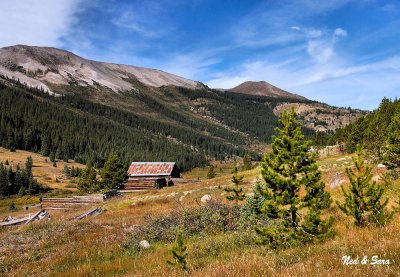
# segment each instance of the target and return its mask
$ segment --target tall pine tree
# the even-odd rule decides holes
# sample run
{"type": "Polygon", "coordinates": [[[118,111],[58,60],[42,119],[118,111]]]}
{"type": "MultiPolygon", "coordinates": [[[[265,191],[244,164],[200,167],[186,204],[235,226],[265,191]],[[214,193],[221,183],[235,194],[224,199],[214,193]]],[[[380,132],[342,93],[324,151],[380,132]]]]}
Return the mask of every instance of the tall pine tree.
{"type": "Polygon", "coordinates": [[[331,202],[330,194],[324,190],[325,186],[321,179],[321,174],[316,163],[316,153],[309,152],[311,141],[306,140],[301,130],[301,125],[293,109],[289,112],[282,112],[279,121],[280,126],[274,130],[276,134],[273,138],[272,149],[271,153],[265,155],[262,164],[262,174],[265,184],[257,186],[256,192],[264,199],[262,211],[269,218],[275,221],[274,227],[255,228],[259,238],[258,243],[267,244],[274,248],[289,246],[294,240],[308,241],[314,239],[322,239],[332,234],[331,226],[332,218],[323,221],[320,216],[321,210],[329,207],[331,202]],[[305,196],[301,198],[300,191],[303,187],[306,192],[305,196]],[[300,212],[306,216],[301,217],[300,212]]]}
{"type": "Polygon", "coordinates": [[[101,172],[102,182],[104,188],[111,189],[117,189],[121,188],[127,177],[126,167],[125,166],[119,158],[114,152],[111,152],[101,172]]]}
{"type": "Polygon", "coordinates": [[[82,170],[78,184],[78,189],[82,192],[88,193],[92,193],[97,191],[100,190],[99,183],[96,178],[97,174],[96,170],[91,165],[90,161],[88,161],[84,170],[82,170]]]}
{"type": "Polygon", "coordinates": [[[8,190],[9,184],[8,180],[7,175],[6,169],[2,162],[0,162],[0,196],[7,196],[10,194],[8,190]]]}

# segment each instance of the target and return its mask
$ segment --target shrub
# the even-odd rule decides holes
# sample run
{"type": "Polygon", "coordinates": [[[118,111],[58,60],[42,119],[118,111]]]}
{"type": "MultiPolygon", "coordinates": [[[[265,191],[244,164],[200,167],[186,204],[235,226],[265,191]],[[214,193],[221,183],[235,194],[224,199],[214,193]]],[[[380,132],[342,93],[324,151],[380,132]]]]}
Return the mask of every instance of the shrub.
{"type": "Polygon", "coordinates": [[[139,226],[131,233],[130,237],[124,246],[127,250],[137,247],[139,241],[144,240],[151,242],[173,242],[176,238],[176,234],[180,229],[185,237],[198,236],[204,236],[208,234],[214,234],[237,230],[240,228],[240,207],[227,205],[212,201],[209,201],[206,205],[193,208],[189,208],[178,211],[175,211],[170,214],[153,218],[147,217],[144,225],[139,226]]]}

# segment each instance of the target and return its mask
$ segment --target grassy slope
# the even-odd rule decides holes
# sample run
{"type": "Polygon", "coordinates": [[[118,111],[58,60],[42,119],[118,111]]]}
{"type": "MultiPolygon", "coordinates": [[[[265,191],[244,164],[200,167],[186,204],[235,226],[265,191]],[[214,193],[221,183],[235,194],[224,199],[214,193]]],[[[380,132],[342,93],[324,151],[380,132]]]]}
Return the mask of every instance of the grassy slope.
{"type": "MultiPolygon", "coordinates": [[[[181,276],[180,272],[168,266],[165,261],[170,258],[171,244],[153,244],[149,250],[133,257],[125,253],[120,246],[128,237],[132,226],[142,223],[145,215],[167,214],[173,210],[191,206],[200,205],[199,198],[208,192],[215,199],[224,200],[223,189],[217,186],[230,184],[230,175],[225,175],[209,180],[204,179],[206,169],[197,171],[187,176],[198,176],[201,182],[166,188],[162,190],[128,195],[121,199],[112,200],[104,205],[106,212],[98,217],[76,222],[65,221],[72,213],[54,213],[50,221],[33,223],[28,226],[0,229],[0,271],[14,276],[35,275],[72,276],[112,276],[116,275],[143,276],[181,276]]],[[[384,228],[355,228],[348,217],[344,216],[334,204],[330,211],[336,218],[335,227],[337,234],[335,238],[324,243],[277,252],[246,242],[235,234],[219,234],[202,238],[192,238],[188,241],[189,261],[193,276],[258,276],[263,275],[286,276],[396,276],[400,270],[400,243],[398,239],[400,228],[400,219],[397,214],[393,222],[384,228]],[[378,255],[382,258],[390,259],[393,264],[389,266],[344,266],[341,262],[342,255],[364,256],[378,255]]],[[[329,180],[333,172],[343,172],[346,161],[337,161],[340,157],[330,157],[320,162],[325,180],[329,180]]],[[[260,168],[243,172],[246,189],[249,193],[256,179],[260,179],[260,168]]],[[[400,192],[400,181],[386,189],[392,200],[396,199],[400,192]]],[[[342,198],[338,188],[334,188],[331,192],[335,200],[342,198]]]]}
{"type": "Polygon", "coordinates": [[[70,161],[67,163],[62,161],[56,160],[57,167],[54,167],[52,162],[50,162],[49,158],[38,154],[26,151],[20,150],[15,151],[17,152],[11,152],[7,149],[0,147],[0,159],[4,164],[7,159],[9,163],[15,167],[19,164],[22,168],[26,161],[27,157],[31,156],[33,160],[33,167],[32,172],[34,177],[42,184],[51,188],[66,189],[71,180],[65,176],[63,171],[66,164],[68,167],[72,167],[84,168],[85,166],[81,164],[70,161]],[[58,183],[56,180],[57,177],[58,183]]]}

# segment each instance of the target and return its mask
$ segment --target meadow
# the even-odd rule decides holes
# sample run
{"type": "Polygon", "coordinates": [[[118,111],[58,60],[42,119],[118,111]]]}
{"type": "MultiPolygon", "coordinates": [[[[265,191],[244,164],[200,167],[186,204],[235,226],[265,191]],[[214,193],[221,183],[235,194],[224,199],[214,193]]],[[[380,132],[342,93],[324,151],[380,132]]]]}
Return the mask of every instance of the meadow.
{"type": "MultiPolygon", "coordinates": [[[[222,211],[221,203],[232,206],[226,199],[224,187],[231,184],[231,174],[225,167],[220,171],[217,167],[218,177],[206,180],[207,168],[186,173],[186,177],[193,177],[197,182],[177,185],[154,191],[127,194],[123,197],[106,202],[101,206],[106,212],[96,217],[92,217],[79,221],[67,220],[84,210],[65,212],[52,212],[49,220],[37,222],[24,226],[5,228],[0,228],[0,271],[2,275],[17,276],[184,276],[180,269],[168,265],[166,261],[171,259],[171,250],[175,244],[173,240],[150,240],[150,249],[139,249],[135,243],[140,239],[137,228],[148,228],[164,222],[166,228],[158,231],[157,236],[166,235],[174,221],[174,214],[183,214],[188,210],[202,211],[212,204],[211,209],[222,211]],[[202,203],[199,198],[208,193],[212,199],[210,203],[202,203]],[[158,218],[163,220],[153,221],[158,218]]],[[[187,238],[189,276],[398,276],[400,271],[400,243],[398,239],[400,228],[400,219],[398,213],[391,223],[384,227],[372,227],[358,228],[353,225],[352,219],[346,216],[334,205],[325,213],[333,215],[335,219],[334,228],[336,233],[334,237],[321,243],[294,246],[285,250],[274,250],[255,244],[253,230],[242,231],[231,225],[238,221],[233,212],[227,212],[228,218],[224,226],[218,226],[218,219],[206,218],[210,223],[211,230],[192,230],[193,235],[187,238]],[[367,264],[343,265],[343,255],[360,260],[365,256],[371,261],[367,264]],[[371,264],[374,255],[382,263],[389,260],[389,264],[371,264]]],[[[345,167],[349,165],[350,155],[326,157],[318,162],[323,172],[323,178],[334,200],[343,200],[339,185],[332,188],[329,185],[334,175],[340,176],[340,184],[346,186],[348,182],[344,173],[345,167]]],[[[253,187],[257,181],[261,181],[260,166],[250,170],[238,173],[244,177],[243,185],[247,194],[251,195],[253,187]]],[[[400,193],[400,185],[398,181],[386,186],[386,194],[391,200],[391,206],[397,200],[400,193]]],[[[374,165],[374,172],[376,180],[383,170],[374,165]]],[[[194,219],[189,218],[195,227],[199,228],[194,219]]],[[[43,161],[34,157],[34,163],[43,161]]],[[[11,213],[2,211],[1,216],[11,213]]],[[[199,213],[199,218],[203,219],[204,214],[199,213]]]]}

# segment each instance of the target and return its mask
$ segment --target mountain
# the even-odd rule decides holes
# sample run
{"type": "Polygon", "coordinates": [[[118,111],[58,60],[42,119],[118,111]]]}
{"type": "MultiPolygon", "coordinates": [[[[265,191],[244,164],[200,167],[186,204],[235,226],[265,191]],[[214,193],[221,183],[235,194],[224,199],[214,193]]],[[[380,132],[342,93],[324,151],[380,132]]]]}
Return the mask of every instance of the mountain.
{"type": "Polygon", "coordinates": [[[302,96],[296,94],[290,93],[270,84],[270,83],[263,81],[256,82],[252,81],[247,81],[243,83],[233,88],[232,88],[228,90],[234,92],[239,93],[248,94],[260,96],[264,96],[279,97],[306,100],[306,98],[302,96]]]}
{"type": "Polygon", "coordinates": [[[6,47],[0,49],[0,74],[17,79],[33,87],[42,87],[47,90],[55,90],[61,86],[67,86],[73,84],[81,86],[103,86],[104,89],[109,89],[115,92],[124,91],[133,89],[132,80],[136,80],[146,85],[156,87],[171,85],[189,88],[197,88],[202,86],[199,82],[194,81],[155,69],[92,61],[80,57],[72,53],[67,51],[49,47],[36,47],[21,45],[6,47]]]}
{"type": "Polygon", "coordinates": [[[305,131],[310,138],[316,130],[333,130],[355,120],[363,112],[355,110],[332,107],[279,89],[264,82],[248,82],[231,90],[211,89],[199,82],[190,80],[158,70],[125,65],[120,65],[87,60],[67,51],[46,47],[18,46],[0,48],[0,146],[50,154],[54,152],[59,159],[73,159],[84,164],[88,160],[100,167],[112,150],[116,151],[126,163],[134,161],[176,161],[183,170],[206,165],[209,160],[224,160],[249,153],[256,159],[260,159],[262,150],[270,141],[281,111],[294,107],[305,123],[305,131]]]}

